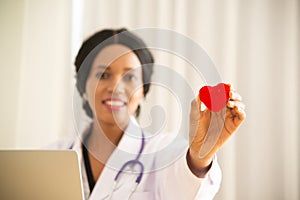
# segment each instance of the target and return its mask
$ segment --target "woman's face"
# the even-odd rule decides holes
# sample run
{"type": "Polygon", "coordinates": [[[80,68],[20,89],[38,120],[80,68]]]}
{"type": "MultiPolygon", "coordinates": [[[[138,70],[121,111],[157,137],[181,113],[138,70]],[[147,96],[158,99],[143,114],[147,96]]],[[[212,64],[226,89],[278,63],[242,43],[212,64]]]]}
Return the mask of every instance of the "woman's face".
{"type": "Polygon", "coordinates": [[[127,47],[118,44],[114,44],[106,47],[99,52],[93,61],[86,85],[86,92],[89,103],[95,118],[101,123],[117,124],[123,128],[128,124],[130,115],[134,115],[140,101],[143,97],[143,88],[141,64],[137,56],[127,47]]]}

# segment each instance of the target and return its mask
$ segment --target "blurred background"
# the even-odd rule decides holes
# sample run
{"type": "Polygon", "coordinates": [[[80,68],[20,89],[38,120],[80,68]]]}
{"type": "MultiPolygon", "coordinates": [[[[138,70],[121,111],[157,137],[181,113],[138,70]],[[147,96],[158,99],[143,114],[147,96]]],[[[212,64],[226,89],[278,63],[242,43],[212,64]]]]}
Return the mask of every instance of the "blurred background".
{"type": "MultiPolygon", "coordinates": [[[[300,200],[299,190],[300,170],[300,142],[299,131],[300,107],[298,103],[300,99],[300,59],[300,1],[296,0],[198,0],[182,1],[170,0],[109,0],[0,0],[0,76],[1,86],[0,149],[38,148],[67,137],[73,137],[78,125],[74,119],[72,105],[74,97],[74,58],[83,40],[94,32],[103,28],[117,28],[126,27],[130,29],[153,27],[171,30],[190,38],[205,50],[215,65],[222,79],[226,82],[231,82],[236,90],[241,94],[246,105],[247,118],[236,134],[223,148],[218,155],[223,174],[223,178],[221,188],[215,199],[220,200],[300,200]]],[[[187,77],[191,75],[185,62],[177,57],[157,53],[157,62],[176,68],[187,77]]],[[[158,91],[153,89],[146,102],[162,102],[158,91]]],[[[166,114],[171,113],[174,118],[173,102],[168,104],[172,97],[164,98],[166,114]]],[[[165,129],[170,130],[176,126],[177,120],[170,118],[165,129]]],[[[189,113],[188,108],[182,108],[184,112],[189,113]]],[[[191,80],[193,85],[199,84],[191,80]]],[[[147,110],[147,105],[142,108],[147,110]]]]}

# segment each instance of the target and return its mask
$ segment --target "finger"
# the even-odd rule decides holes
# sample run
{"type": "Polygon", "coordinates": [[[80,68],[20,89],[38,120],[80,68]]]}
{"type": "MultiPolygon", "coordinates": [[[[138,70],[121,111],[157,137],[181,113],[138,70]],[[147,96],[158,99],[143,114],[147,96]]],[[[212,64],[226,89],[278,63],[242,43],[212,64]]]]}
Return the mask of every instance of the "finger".
{"type": "Polygon", "coordinates": [[[231,83],[227,82],[226,83],[229,87],[231,91],[233,88],[231,83]]]}
{"type": "Polygon", "coordinates": [[[196,135],[199,124],[200,118],[200,112],[197,100],[197,98],[196,98],[191,101],[190,117],[190,127],[189,133],[190,141],[191,143],[194,139],[196,135]]]}
{"type": "Polygon", "coordinates": [[[200,116],[205,117],[206,117],[210,116],[210,112],[204,104],[205,103],[202,103],[198,95],[191,103],[190,119],[198,119],[196,120],[200,119],[200,116]]]}
{"type": "Polygon", "coordinates": [[[202,103],[198,94],[196,98],[195,98],[198,105],[198,109],[200,110],[200,114],[201,113],[207,109],[207,108],[203,102],[202,103]]]}
{"type": "Polygon", "coordinates": [[[236,108],[229,109],[227,110],[226,115],[225,125],[226,129],[229,134],[233,133],[240,125],[244,120],[246,118],[246,114],[244,110],[239,107],[234,107],[236,108]],[[230,122],[232,121],[233,123],[230,122]]]}
{"type": "Polygon", "coordinates": [[[191,105],[190,116],[190,120],[191,124],[195,125],[198,124],[199,119],[200,115],[200,111],[199,104],[198,102],[201,100],[197,100],[200,98],[194,98],[196,99],[192,100],[191,105]]]}
{"type": "Polygon", "coordinates": [[[197,103],[198,108],[199,108],[200,111],[201,109],[201,103],[202,103],[198,94],[195,99],[197,103]]]}
{"type": "Polygon", "coordinates": [[[227,107],[229,108],[240,107],[241,109],[245,109],[245,107],[246,107],[244,103],[239,101],[235,101],[229,100],[227,103],[227,107]]]}
{"type": "Polygon", "coordinates": [[[229,93],[229,99],[232,100],[242,101],[242,97],[235,91],[231,90],[229,93]]]}
{"type": "Polygon", "coordinates": [[[246,118],[246,114],[245,110],[240,107],[235,107],[234,109],[237,115],[239,120],[240,120],[240,122],[244,120],[246,118]]]}

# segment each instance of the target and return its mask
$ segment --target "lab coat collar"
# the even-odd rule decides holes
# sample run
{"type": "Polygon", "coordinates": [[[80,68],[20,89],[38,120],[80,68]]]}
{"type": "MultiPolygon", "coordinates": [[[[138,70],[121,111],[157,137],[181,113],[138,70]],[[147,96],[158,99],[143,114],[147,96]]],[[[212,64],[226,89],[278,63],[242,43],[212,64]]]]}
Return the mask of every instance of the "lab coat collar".
{"type": "MultiPolygon", "coordinates": [[[[82,138],[85,138],[87,131],[84,132],[81,137],[78,138],[74,144],[73,149],[77,152],[80,163],[81,168],[84,193],[85,199],[93,200],[94,199],[99,199],[103,198],[108,195],[112,188],[114,183],[114,179],[119,170],[126,161],[133,159],[137,156],[141,146],[142,136],[142,130],[134,117],[130,117],[130,121],[117,147],[112,154],[106,164],[101,174],[96,183],[92,193],[90,194],[86,172],[82,155],[82,138]]],[[[127,180],[132,182],[131,178],[127,180]]]]}
{"type": "Polygon", "coordinates": [[[112,154],[109,159],[106,165],[111,168],[118,172],[122,165],[129,160],[134,159],[135,159],[138,154],[141,147],[142,141],[142,130],[139,126],[134,117],[130,117],[130,122],[129,124],[125,130],[123,135],[117,147],[112,154]]]}
{"type": "Polygon", "coordinates": [[[130,122],[125,131],[118,145],[117,149],[122,151],[127,152],[131,154],[137,154],[140,148],[140,144],[142,139],[142,130],[134,117],[133,116],[130,118],[130,122]]]}

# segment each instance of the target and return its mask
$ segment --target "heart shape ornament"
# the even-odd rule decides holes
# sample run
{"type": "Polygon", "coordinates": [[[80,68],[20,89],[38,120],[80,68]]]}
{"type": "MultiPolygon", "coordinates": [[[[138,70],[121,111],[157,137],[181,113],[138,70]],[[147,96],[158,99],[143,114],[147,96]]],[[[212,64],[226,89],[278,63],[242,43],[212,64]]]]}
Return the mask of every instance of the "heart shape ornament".
{"type": "Polygon", "coordinates": [[[220,83],[215,86],[206,86],[202,87],[199,91],[199,97],[202,103],[203,102],[207,108],[213,112],[217,112],[219,111],[226,106],[227,103],[229,98],[230,85],[228,84],[220,83]]]}

